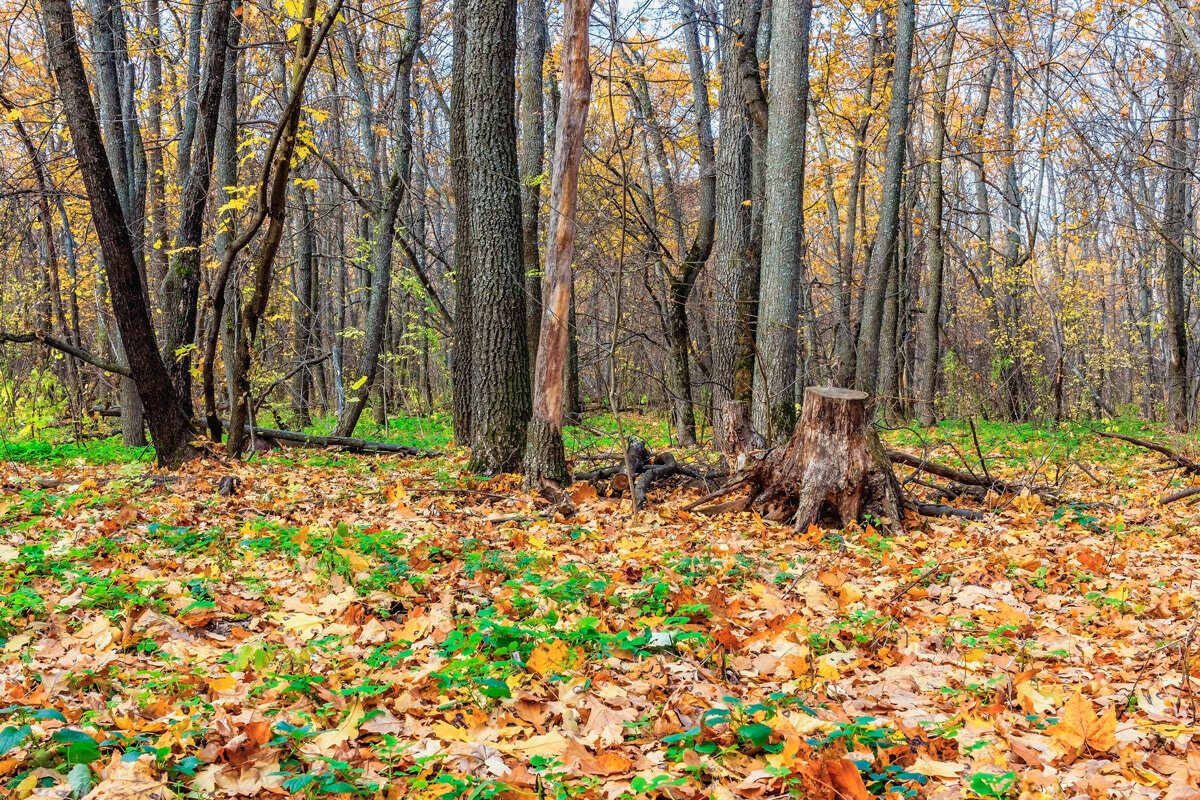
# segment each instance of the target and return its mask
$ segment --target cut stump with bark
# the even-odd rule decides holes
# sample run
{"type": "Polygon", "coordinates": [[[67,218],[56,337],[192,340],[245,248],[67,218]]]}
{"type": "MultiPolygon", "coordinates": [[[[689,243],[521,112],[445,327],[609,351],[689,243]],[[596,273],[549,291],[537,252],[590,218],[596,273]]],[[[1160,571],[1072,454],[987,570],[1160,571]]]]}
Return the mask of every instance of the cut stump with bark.
{"type": "Polygon", "coordinates": [[[747,403],[731,400],[724,403],[721,408],[720,423],[714,431],[718,447],[724,456],[731,471],[743,471],[751,454],[766,447],[765,439],[752,428],[747,403]]]}
{"type": "Polygon", "coordinates": [[[748,504],[768,519],[779,521],[793,520],[797,531],[807,530],[810,525],[826,520],[844,526],[872,515],[876,523],[895,528],[901,524],[900,488],[886,453],[870,423],[866,393],[850,389],[827,387],[807,387],[801,415],[788,442],[774,451],[755,468],[747,480],[755,490],[748,504]]]}

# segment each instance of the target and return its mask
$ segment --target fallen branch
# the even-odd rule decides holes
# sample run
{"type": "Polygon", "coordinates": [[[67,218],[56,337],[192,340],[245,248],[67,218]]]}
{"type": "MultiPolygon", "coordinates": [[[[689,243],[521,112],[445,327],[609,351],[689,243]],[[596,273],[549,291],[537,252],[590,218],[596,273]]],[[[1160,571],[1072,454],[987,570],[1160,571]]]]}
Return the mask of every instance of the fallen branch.
{"type": "Polygon", "coordinates": [[[950,489],[958,494],[972,493],[968,487],[975,487],[985,490],[990,490],[1000,494],[1019,494],[1026,490],[1036,495],[1047,504],[1057,503],[1060,499],[1057,492],[1051,487],[1010,482],[999,478],[983,477],[929,460],[923,457],[895,450],[887,450],[887,456],[893,462],[912,467],[918,472],[923,472],[949,480],[959,485],[950,489]]]}
{"type": "Polygon", "coordinates": [[[1158,501],[1160,505],[1165,505],[1180,500],[1200,494],[1200,486],[1193,486],[1163,496],[1158,501]]]}
{"type": "Polygon", "coordinates": [[[985,517],[982,512],[940,504],[913,502],[910,507],[920,515],[931,517],[944,517],[949,516],[962,518],[975,521],[981,520],[985,517]]]}
{"type": "Polygon", "coordinates": [[[113,362],[107,361],[95,355],[41,330],[30,333],[15,334],[0,332],[0,343],[39,343],[63,352],[100,369],[127,377],[132,377],[132,373],[129,367],[113,362]]]}
{"type": "Polygon", "coordinates": [[[1101,437],[1118,439],[1159,453],[1191,475],[1200,475],[1200,464],[1180,454],[1169,447],[1152,441],[1101,430],[1091,429],[1093,433],[1101,437]]]}
{"type": "MultiPolygon", "coordinates": [[[[292,431],[256,427],[252,430],[255,436],[287,442],[309,447],[338,447],[350,452],[361,453],[382,453],[406,455],[416,457],[441,457],[443,453],[390,443],[360,439],[351,437],[325,436],[317,436],[292,431]]],[[[247,434],[251,431],[250,426],[246,426],[247,434]]]]}

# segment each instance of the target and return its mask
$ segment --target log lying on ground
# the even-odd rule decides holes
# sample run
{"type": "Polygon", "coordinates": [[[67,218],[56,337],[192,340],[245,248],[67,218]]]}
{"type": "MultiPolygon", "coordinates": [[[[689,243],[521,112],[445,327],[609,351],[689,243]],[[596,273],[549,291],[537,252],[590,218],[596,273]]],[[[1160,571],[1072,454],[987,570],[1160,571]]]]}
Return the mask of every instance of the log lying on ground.
{"type": "Polygon", "coordinates": [[[1192,475],[1200,475],[1200,464],[1186,457],[1169,447],[1152,441],[1110,432],[1092,429],[1092,432],[1099,436],[1124,441],[1153,451],[1162,455],[1177,467],[1192,475]]]}
{"type": "MultiPolygon", "coordinates": [[[[443,453],[390,443],[360,439],[351,437],[325,436],[318,436],[285,430],[256,427],[253,430],[253,436],[310,447],[337,447],[354,453],[380,453],[397,454],[418,457],[441,457],[443,453]]],[[[250,426],[245,427],[247,435],[251,434],[250,426]]]]}
{"type": "Polygon", "coordinates": [[[918,473],[922,472],[951,481],[951,486],[939,491],[949,497],[953,497],[966,494],[982,501],[989,490],[998,494],[1018,494],[1027,490],[1048,505],[1056,504],[1061,499],[1057,487],[1006,481],[989,475],[980,475],[951,467],[932,461],[924,457],[889,449],[886,454],[893,463],[900,464],[911,467],[918,473]]]}
{"type": "MultiPolygon", "coordinates": [[[[1200,476],[1200,464],[1169,447],[1152,441],[1110,432],[1092,429],[1092,432],[1099,436],[1124,441],[1156,452],[1165,457],[1172,465],[1169,470],[1180,469],[1191,476],[1200,476]]],[[[1166,494],[1159,498],[1159,504],[1164,505],[1200,494],[1200,485],[1182,489],[1166,494]]]]}

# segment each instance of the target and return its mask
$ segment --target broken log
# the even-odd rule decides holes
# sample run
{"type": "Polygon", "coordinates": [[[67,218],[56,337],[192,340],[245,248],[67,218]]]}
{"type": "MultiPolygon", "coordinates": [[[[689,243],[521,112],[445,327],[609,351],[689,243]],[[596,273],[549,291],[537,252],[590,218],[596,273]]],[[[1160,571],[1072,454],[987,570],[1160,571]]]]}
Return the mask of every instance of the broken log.
{"type": "Polygon", "coordinates": [[[1200,475],[1200,464],[1186,457],[1169,447],[1152,441],[1129,436],[1113,432],[1091,429],[1096,435],[1107,438],[1111,438],[1127,442],[1150,450],[1159,453],[1180,468],[1193,475],[1200,475]]]}
{"type": "Polygon", "coordinates": [[[1035,495],[1043,502],[1049,505],[1056,504],[1061,499],[1055,487],[1012,482],[989,476],[983,476],[944,465],[924,457],[896,450],[887,450],[886,454],[891,462],[911,467],[918,473],[922,472],[952,481],[951,487],[940,490],[946,497],[953,497],[965,494],[971,495],[974,499],[982,501],[988,490],[999,494],[1019,494],[1026,490],[1035,495]]]}
{"type": "MultiPolygon", "coordinates": [[[[350,437],[326,436],[318,436],[285,430],[253,427],[254,436],[310,447],[337,447],[354,453],[376,453],[397,454],[415,457],[441,457],[444,453],[384,442],[367,440],[350,437]]],[[[250,425],[245,427],[247,434],[251,433],[250,425]]]]}

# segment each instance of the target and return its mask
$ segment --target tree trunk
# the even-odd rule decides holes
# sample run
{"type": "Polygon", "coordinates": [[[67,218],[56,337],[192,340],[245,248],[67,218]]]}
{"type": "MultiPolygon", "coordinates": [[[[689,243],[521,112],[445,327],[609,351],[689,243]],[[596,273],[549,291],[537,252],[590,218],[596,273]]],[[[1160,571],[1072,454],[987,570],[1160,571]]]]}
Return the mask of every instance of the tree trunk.
{"type": "Polygon", "coordinates": [[[474,323],[472,292],[473,267],[471,263],[469,163],[467,149],[467,87],[468,7],[473,0],[454,0],[452,17],[453,29],[453,54],[451,70],[451,96],[449,144],[450,178],[454,201],[454,234],[453,257],[455,297],[455,319],[452,361],[453,427],[455,442],[461,446],[468,446],[472,440],[473,380],[472,359],[474,323]]]}
{"type": "Polygon", "coordinates": [[[1166,332],[1168,348],[1168,414],[1172,428],[1185,433],[1189,428],[1187,301],[1184,283],[1184,260],[1182,251],[1187,225],[1186,197],[1184,179],[1186,167],[1186,152],[1184,118],[1184,61],[1178,30],[1171,26],[1168,36],[1169,55],[1166,78],[1168,97],[1171,109],[1167,126],[1166,159],[1166,184],[1163,232],[1171,240],[1165,248],[1164,278],[1166,293],[1166,332]]]}
{"type": "Polygon", "coordinates": [[[860,197],[864,196],[863,176],[866,168],[867,147],[866,138],[870,123],[874,115],[872,109],[876,68],[880,46],[878,31],[879,12],[871,13],[868,52],[868,71],[864,85],[862,106],[866,110],[860,117],[856,127],[851,159],[851,174],[846,196],[847,218],[841,256],[838,264],[836,300],[837,322],[834,349],[834,373],[838,382],[846,384],[853,380],[856,367],[855,345],[856,335],[852,316],[853,278],[855,259],[859,239],[860,197]]]}
{"type": "Polygon", "coordinates": [[[803,256],[803,207],[806,128],[809,90],[808,61],[812,0],[802,0],[776,7],[772,48],[772,80],[767,152],[765,241],[763,247],[761,297],[756,341],[760,367],[754,375],[753,423],[768,441],[782,441],[794,426],[796,415],[797,336],[800,323],[800,287],[804,277],[803,256]]]}
{"type": "Polygon", "coordinates": [[[149,426],[156,455],[161,465],[173,467],[196,454],[189,420],[179,405],[158,350],[147,307],[139,265],[101,135],[86,76],[69,0],[44,0],[42,10],[51,64],[55,73],[89,201],[91,215],[101,249],[115,317],[149,426]]]}
{"type": "Polygon", "coordinates": [[[787,444],[776,450],[755,469],[749,480],[756,491],[750,504],[766,518],[777,521],[792,520],[798,532],[827,518],[842,527],[871,517],[873,523],[894,528],[901,523],[900,488],[889,460],[870,423],[865,392],[838,388],[810,387],[805,390],[802,414],[787,444]]]}
{"type": "Polygon", "coordinates": [[[713,290],[713,377],[712,392],[715,427],[721,423],[716,418],[727,402],[745,394],[736,384],[741,343],[748,339],[750,326],[744,294],[746,264],[750,245],[752,192],[752,153],[747,105],[738,82],[737,29],[742,23],[741,1],[729,0],[724,6],[722,27],[720,33],[721,58],[719,66],[721,92],[719,106],[719,137],[717,145],[716,216],[716,278],[713,290]]]}
{"type": "Polygon", "coordinates": [[[240,23],[235,21],[231,30],[232,0],[220,0],[211,10],[206,44],[207,54],[206,76],[202,96],[197,135],[192,139],[195,149],[189,160],[190,168],[181,187],[179,222],[172,248],[173,254],[163,290],[164,330],[164,357],[182,406],[188,414],[192,414],[192,349],[196,342],[203,227],[212,174],[227,56],[240,37],[240,23]]]}
{"type": "Polygon", "coordinates": [[[533,410],[529,423],[524,464],[527,486],[536,487],[546,484],[561,486],[571,483],[571,475],[566,464],[562,433],[572,287],[572,265],[579,168],[582,157],[591,83],[588,61],[589,41],[588,28],[591,0],[568,0],[564,8],[562,68],[563,79],[562,104],[558,117],[550,194],[550,215],[547,236],[544,300],[534,375],[533,410]]]}
{"type": "Polygon", "coordinates": [[[765,440],[754,429],[751,422],[748,404],[740,401],[727,401],[721,409],[719,425],[714,428],[714,438],[718,448],[724,456],[730,471],[742,471],[746,465],[746,458],[754,451],[763,449],[766,445],[765,440]]]}
{"type": "Polygon", "coordinates": [[[516,153],[515,100],[516,0],[468,0],[465,104],[466,152],[468,158],[469,220],[472,320],[471,471],[480,474],[495,474],[520,470],[531,406],[528,346],[526,339],[519,182],[516,153]]]}
{"type": "Polygon", "coordinates": [[[293,377],[292,402],[298,428],[302,430],[311,424],[310,400],[311,374],[308,363],[313,357],[314,307],[310,304],[313,295],[315,238],[313,216],[309,190],[301,185],[295,192],[298,209],[296,223],[298,243],[295,270],[295,288],[293,304],[294,353],[301,366],[293,377]]]}
{"type": "Polygon", "coordinates": [[[861,390],[872,392],[876,386],[888,269],[896,247],[909,114],[909,90],[915,21],[915,0],[900,0],[896,34],[895,61],[881,194],[879,219],[869,267],[866,275],[863,308],[858,339],[855,387],[861,390]]]}
{"type": "MultiPolygon", "coordinates": [[[[543,72],[548,37],[545,0],[521,0],[522,26],[520,81],[521,85],[520,126],[521,131],[519,172],[521,180],[522,241],[525,278],[527,340],[531,345],[539,341],[542,312],[542,291],[541,260],[539,250],[539,226],[545,143],[543,72]]],[[[536,352],[530,354],[536,362],[536,352]]]]}
{"type": "Polygon", "coordinates": [[[935,395],[940,355],[940,324],[945,254],[943,207],[943,156],[946,131],[945,122],[949,75],[957,31],[957,12],[950,21],[949,30],[944,39],[937,72],[933,113],[933,128],[930,161],[929,214],[931,227],[929,249],[929,282],[925,314],[924,353],[921,369],[919,416],[922,423],[928,426],[936,421],[935,395]]]}

